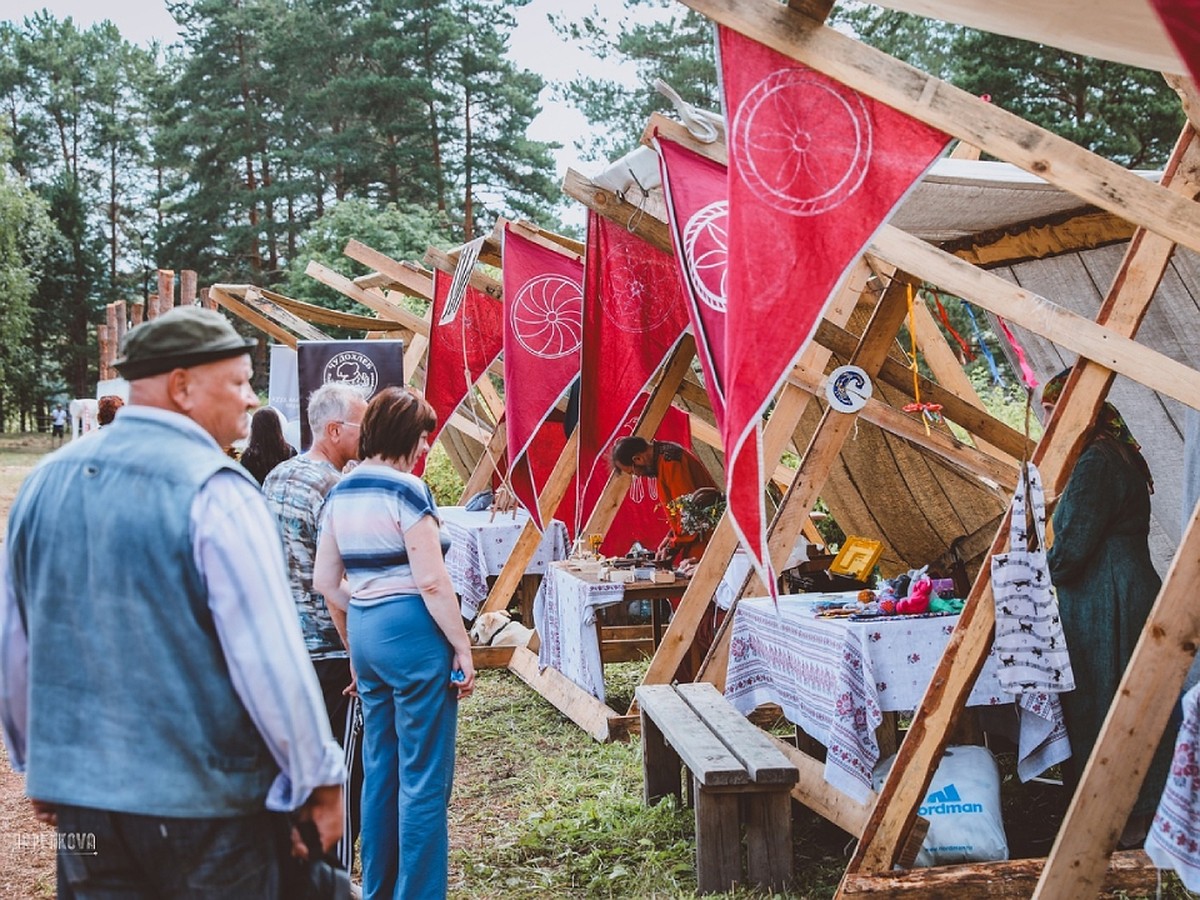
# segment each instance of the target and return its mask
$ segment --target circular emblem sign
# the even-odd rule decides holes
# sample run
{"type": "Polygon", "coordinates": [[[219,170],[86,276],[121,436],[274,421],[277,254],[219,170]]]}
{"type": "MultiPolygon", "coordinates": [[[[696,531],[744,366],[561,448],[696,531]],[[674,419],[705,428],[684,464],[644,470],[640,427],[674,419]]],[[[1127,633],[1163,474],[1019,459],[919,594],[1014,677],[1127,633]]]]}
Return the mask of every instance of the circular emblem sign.
{"type": "Polygon", "coordinates": [[[872,125],[862,98],[848,87],[820,80],[808,69],[788,69],[775,72],[760,82],[746,96],[736,114],[730,142],[730,154],[737,157],[743,180],[764,202],[789,215],[816,216],[842,204],[860,188],[868,169],[872,150],[872,125]]]}
{"type": "Polygon", "coordinates": [[[530,354],[547,359],[557,359],[580,349],[582,334],[582,290],[578,284],[565,277],[557,275],[545,275],[530,280],[520,290],[512,306],[511,323],[517,339],[530,354]]]}
{"type": "Polygon", "coordinates": [[[871,396],[873,387],[865,371],[859,367],[847,365],[836,368],[831,372],[826,385],[826,397],[831,407],[839,412],[848,413],[856,412],[864,407],[871,396]]]}
{"type": "Polygon", "coordinates": [[[622,244],[615,248],[611,264],[605,267],[606,290],[605,295],[604,314],[617,328],[628,333],[650,333],[663,324],[671,314],[676,296],[672,288],[672,280],[677,278],[670,259],[661,255],[636,251],[630,244],[622,244]]]}
{"type": "Polygon", "coordinates": [[[346,383],[360,390],[366,398],[374,394],[379,380],[377,368],[368,356],[358,351],[348,350],[335,354],[326,365],[323,371],[323,383],[338,382],[346,383]]]}
{"type": "Polygon", "coordinates": [[[728,256],[728,202],[717,201],[702,208],[687,221],[684,233],[684,250],[688,274],[701,301],[712,310],[724,314],[726,310],[726,279],[728,256]]]}

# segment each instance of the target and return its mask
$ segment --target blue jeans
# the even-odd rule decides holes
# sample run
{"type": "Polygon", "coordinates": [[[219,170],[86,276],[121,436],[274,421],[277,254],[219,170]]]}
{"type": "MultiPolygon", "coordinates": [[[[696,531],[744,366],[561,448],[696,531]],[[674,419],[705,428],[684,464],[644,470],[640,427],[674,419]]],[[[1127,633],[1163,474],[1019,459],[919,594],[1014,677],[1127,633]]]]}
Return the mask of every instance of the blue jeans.
{"type": "Polygon", "coordinates": [[[58,806],[57,897],[61,900],[223,900],[230,898],[274,900],[280,896],[281,862],[289,830],[285,816],[268,812],[238,817],[209,819],[160,817],[69,806],[58,806]]]}
{"type": "Polygon", "coordinates": [[[448,804],[452,788],[457,718],[457,693],[449,682],[453,651],[419,596],[407,596],[367,608],[351,605],[348,616],[351,652],[364,714],[364,781],[361,840],[364,897],[368,900],[439,900],[446,897],[448,874],[448,804]]]}

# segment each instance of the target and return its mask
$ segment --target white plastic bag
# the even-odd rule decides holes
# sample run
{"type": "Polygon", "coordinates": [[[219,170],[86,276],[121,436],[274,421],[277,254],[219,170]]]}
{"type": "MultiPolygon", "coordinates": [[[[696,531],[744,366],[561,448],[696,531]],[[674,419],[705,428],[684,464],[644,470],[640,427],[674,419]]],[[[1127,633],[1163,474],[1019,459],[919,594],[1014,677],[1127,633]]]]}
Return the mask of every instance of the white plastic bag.
{"type": "MultiPolygon", "coordinates": [[[[918,811],[918,815],[929,820],[930,827],[914,864],[917,868],[965,862],[1008,860],[1008,847],[1002,819],[999,769],[990,751],[985,746],[948,746],[930,784],[929,790],[918,811]]],[[[895,759],[894,755],[876,765],[873,775],[874,789],[879,790],[895,759]]]]}
{"type": "Polygon", "coordinates": [[[1075,683],[1046,559],[1044,498],[1039,472],[1032,463],[1027,463],[1024,476],[1019,479],[1012,503],[1009,552],[994,555],[991,562],[991,578],[996,610],[994,652],[1000,663],[997,680],[1008,694],[1073,691],[1075,683]],[[1028,544],[1026,506],[1026,493],[1037,537],[1037,550],[1030,550],[1028,544]]]}

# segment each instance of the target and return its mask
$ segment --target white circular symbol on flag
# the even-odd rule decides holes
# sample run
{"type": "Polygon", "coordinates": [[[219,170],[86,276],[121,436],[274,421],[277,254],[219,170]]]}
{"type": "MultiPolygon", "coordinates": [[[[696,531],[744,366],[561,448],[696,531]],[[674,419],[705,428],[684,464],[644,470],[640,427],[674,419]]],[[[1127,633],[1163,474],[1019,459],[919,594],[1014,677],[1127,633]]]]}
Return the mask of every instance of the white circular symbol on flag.
{"type": "Polygon", "coordinates": [[[544,359],[556,359],[574,352],[580,347],[582,330],[582,290],[578,283],[559,275],[545,275],[531,279],[521,288],[512,306],[511,323],[518,341],[531,354],[544,359]]]}
{"type": "Polygon", "coordinates": [[[685,227],[683,239],[687,270],[702,303],[722,315],[726,312],[726,283],[728,256],[728,201],[717,201],[702,208],[689,219],[685,227]]]}
{"type": "Polygon", "coordinates": [[[783,212],[799,216],[814,216],[841,205],[861,186],[869,166],[873,139],[871,122],[861,96],[844,86],[824,79],[809,70],[791,69],[774,72],[751,89],[737,110],[731,137],[731,156],[736,158],[741,178],[765,202],[783,212]]]}
{"type": "Polygon", "coordinates": [[[669,259],[646,248],[640,252],[631,244],[625,243],[614,249],[605,265],[605,296],[603,310],[607,318],[618,328],[629,333],[643,333],[652,331],[662,325],[672,312],[672,304],[675,297],[673,281],[677,276],[669,259]]]}

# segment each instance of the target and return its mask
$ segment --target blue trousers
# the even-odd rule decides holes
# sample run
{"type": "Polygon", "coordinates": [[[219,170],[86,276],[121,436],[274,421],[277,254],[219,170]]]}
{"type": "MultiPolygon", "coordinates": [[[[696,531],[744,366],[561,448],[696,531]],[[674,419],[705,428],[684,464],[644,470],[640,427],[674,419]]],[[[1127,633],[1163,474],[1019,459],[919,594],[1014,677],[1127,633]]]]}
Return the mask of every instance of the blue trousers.
{"type": "Polygon", "coordinates": [[[447,894],[449,840],[447,809],[452,788],[457,720],[457,694],[449,682],[453,651],[418,595],[363,608],[351,604],[348,616],[351,652],[364,714],[364,778],[361,841],[364,898],[368,900],[442,900],[447,894]]]}

